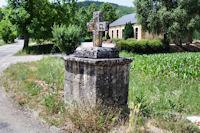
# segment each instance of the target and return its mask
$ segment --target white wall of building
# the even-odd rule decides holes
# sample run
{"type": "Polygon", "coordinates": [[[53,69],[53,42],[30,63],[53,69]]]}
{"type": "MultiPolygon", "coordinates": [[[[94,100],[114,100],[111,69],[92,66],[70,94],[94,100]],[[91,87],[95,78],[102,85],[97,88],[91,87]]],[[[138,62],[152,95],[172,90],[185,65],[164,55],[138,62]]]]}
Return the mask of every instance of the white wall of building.
{"type": "MultiPolygon", "coordinates": [[[[123,37],[123,31],[125,27],[125,25],[121,25],[121,26],[110,27],[109,30],[109,34],[110,38],[117,38],[122,39],[123,37]],[[118,36],[117,34],[118,31],[118,36]]],[[[137,35],[137,39],[140,40],[142,39],[142,30],[141,25],[133,24],[134,32],[134,36],[136,39],[136,33],[137,35]],[[136,31],[137,29],[137,33],[136,31]]]]}

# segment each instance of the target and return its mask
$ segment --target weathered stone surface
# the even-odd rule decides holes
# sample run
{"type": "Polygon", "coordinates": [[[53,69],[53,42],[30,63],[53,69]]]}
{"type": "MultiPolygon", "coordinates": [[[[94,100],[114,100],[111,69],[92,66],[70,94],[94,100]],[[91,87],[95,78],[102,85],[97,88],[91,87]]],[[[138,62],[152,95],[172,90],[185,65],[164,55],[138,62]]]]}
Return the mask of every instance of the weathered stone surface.
{"type": "Polygon", "coordinates": [[[89,47],[83,48],[79,47],[79,49],[78,47],[73,55],[77,57],[88,58],[98,59],[99,58],[119,58],[119,50],[116,48],[107,48],[103,47],[105,48],[101,47],[89,47]]]}
{"type": "Polygon", "coordinates": [[[102,100],[106,103],[112,104],[116,104],[120,106],[126,106],[127,104],[129,83],[129,76],[130,64],[133,59],[131,58],[119,58],[119,50],[116,48],[102,48],[102,32],[108,29],[108,23],[102,21],[103,17],[101,12],[94,12],[93,16],[94,22],[87,24],[88,31],[93,32],[93,46],[95,47],[85,48],[81,47],[76,49],[75,54],[62,58],[65,62],[65,86],[64,90],[65,98],[65,104],[70,103],[74,101],[78,102],[84,100],[89,101],[90,103],[95,105],[98,100],[102,100]]]}
{"type": "Polygon", "coordinates": [[[108,29],[108,27],[109,23],[107,22],[102,22],[103,18],[103,14],[101,12],[97,11],[98,12],[94,12],[93,15],[93,20],[95,21],[87,23],[87,28],[88,32],[93,32],[93,46],[96,47],[102,47],[102,33],[103,31],[107,31],[108,29]]]}
{"type": "Polygon", "coordinates": [[[61,58],[65,60],[65,101],[66,103],[74,101],[88,100],[93,104],[94,104],[100,99],[111,104],[117,104],[121,106],[126,105],[127,103],[128,94],[129,78],[129,66],[133,59],[131,58],[116,58],[100,59],[80,58],[73,56],[69,56],[61,58]]]}

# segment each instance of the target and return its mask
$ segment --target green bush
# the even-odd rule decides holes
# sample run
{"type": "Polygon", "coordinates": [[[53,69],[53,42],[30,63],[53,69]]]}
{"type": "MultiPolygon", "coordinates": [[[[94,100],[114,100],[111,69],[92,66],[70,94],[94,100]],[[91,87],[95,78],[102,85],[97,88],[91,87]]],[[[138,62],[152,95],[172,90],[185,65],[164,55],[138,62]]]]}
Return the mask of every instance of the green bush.
{"type": "Polygon", "coordinates": [[[68,55],[68,54],[72,54],[77,47],[82,43],[80,43],[81,37],[81,32],[80,27],[79,27],[75,25],[70,25],[69,27],[63,26],[65,25],[58,26],[54,25],[56,26],[53,26],[53,37],[55,38],[56,42],[56,44],[60,50],[68,55]]]}
{"type": "Polygon", "coordinates": [[[164,44],[161,39],[157,39],[151,40],[143,39],[138,41],[135,39],[131,38],[126,40],[121,40],[118,42],[116,47],[118,47],[121,51],[124,50],[129,52],[140,53],[144,53],[148,54],[153,53],[161,53],[167,51],[167,49],[165,45],[164,44]]]}
{"type": "Polygon", "coordinates": [[[125,40],[129,38],[134,38],[134,31],[133,27],[131,23],[127,23],[125,26],[124,32],[123,35],[124,33],[124,38],[125,40]]]}
{"type": "Polygon", "coordinates": [[[109,32],[107,32],[106,37],[107,41],[108,40],[110,39],[109,32]]]}
{"type": "Polygon", "coordinates": [[[0,35],[4,42],[6,43],[10,43],[14,42],[15,37],[16,39],[17,33],[15,30],[15,27],[11,24],[9,20],[2,20],[0,23],[0,35]]]}
{"type": "Polygon", "coordinates": [[[112,38],[111,41],[111,43],[116,43],[120,41],[120,39],[114,38],[112,38]]]}
{"type": "Polygon", "coordinates": [[[102,39],[103,41],[107,41],[106,37],[103,37],[102,39]]]}
{"type": "Polygon", "coordinates": [[[92,37],[86,36],[84,39],[85,42],[92,42],[93,41],[92,37]]]}

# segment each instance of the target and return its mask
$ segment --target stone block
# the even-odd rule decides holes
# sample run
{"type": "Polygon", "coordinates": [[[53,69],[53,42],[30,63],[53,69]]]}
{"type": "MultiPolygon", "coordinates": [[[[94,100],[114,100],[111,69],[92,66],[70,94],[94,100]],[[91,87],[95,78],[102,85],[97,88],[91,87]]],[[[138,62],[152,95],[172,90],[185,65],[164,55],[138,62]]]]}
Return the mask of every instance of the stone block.
{"type": "Polygon", "coordinates": [[[99,58],[119,58],[119,50],[117,48],[113,48],[97,47],[90,47],[82,48],[84,47],[80,47],[76,49],[73,55],[77,57],[86,58],[98,59],[99,58]]]}
{"type": "Polygon", "coordinates": [[[66,104],[69,102],[76,101],[78,102],[84,99],[90,101],[91,104],[94,104],[100,99],[105,102],[109,102],[111,104],[116,104],[120,106],[123,106],[127,104],[128,95],[129,81],[129,77],[130,63],[131,63],[133,59],[131,58],[115,58],[97,59],[83,58],[72,56],[68,56],[66,57],[62,57],[62,58],[65,62],[65,100],[66,104]]]}

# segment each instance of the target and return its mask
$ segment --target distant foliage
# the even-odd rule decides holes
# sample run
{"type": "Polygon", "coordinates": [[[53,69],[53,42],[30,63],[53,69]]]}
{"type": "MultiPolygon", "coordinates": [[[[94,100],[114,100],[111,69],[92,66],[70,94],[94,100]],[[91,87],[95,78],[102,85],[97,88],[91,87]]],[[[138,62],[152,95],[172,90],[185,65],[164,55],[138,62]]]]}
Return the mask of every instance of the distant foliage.
{"type": "Polygon", "coordinates": [[[69,27],[63,26],[65,25],[57,26],[55,25],[53,28],[53,37],[54,37],[56,41],[56,45],[58,46],[60,50],[68,55],[68,54],[72,54],[76,48],[80,45],[81,35],[81,31],[80,27],[79,27],[75,25],[70,25],[69,27]]]}
{"type": "Polygon", "coordinates": [[[123,34],[125,40],[129,38],[134,38],[134,31],[133,27],[131,23],[127,23],[125,26],[125,28],[123,34]]]}
{"type": "Polygon", "coordinates": [[[6,43],[10,43],[14,42],[15,37],[16,39],[17,33],[15,30],[15,27],[13,26],[9,20],[2,20],[0,23],[0,35],[4,42],[6,43]]]}
{"type": "MultiPolygon", "coordinates": [[[[113,6],[117,13],[118,17],[124,16],[125,15],[130,14],[134,12],[135,12],[135,8],[134,7],[130,7],[118,5],[113,3],[108,3],[113,6]]],[[[95,4],[98,10],[99,10],[100,6],[105,2],[91,1],[87,0],[83,2],[78,2],[78,8],[84,7],[87,8],[92,4],[95,4]]]]}
{"type": "Polygon", "coordinates": [[[138,53],[144,53],[148,54],[153,53],[159,53],[166,52],[168,49],[165,44],[161,41],[163,40],[158,39],[152,40],[143,39],[138,41],[135,39],[130,39],[126,40],[122,40],[117,43],[117,47],[121,50],[124,50],[129,52],[138,53]]]}
{"type": "Polygon", "coordinates": [[[100,6],[100,10],[103,14],[103,20],[108,22],[111,23],[117,19],[118,19],[117,13],[115,9],[112,5],[108,3],[105,3],[100,6]]]}

